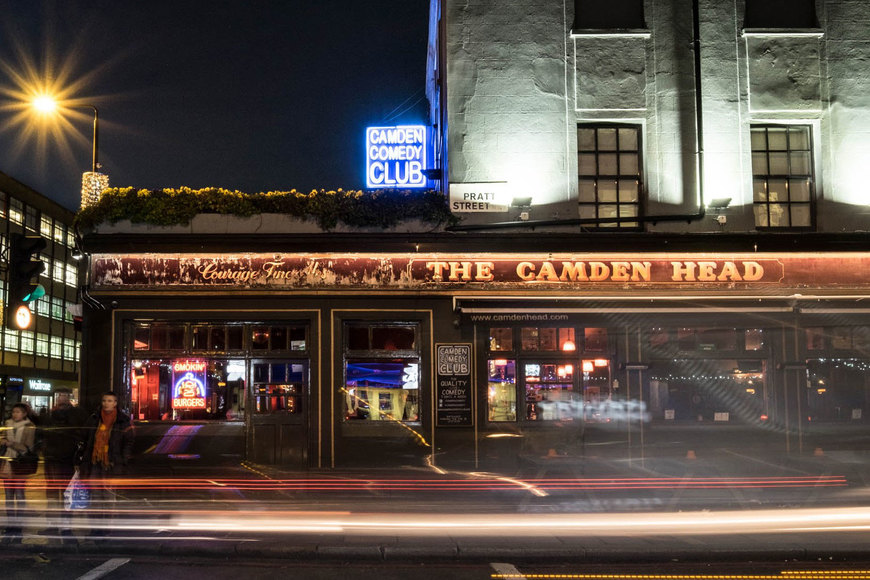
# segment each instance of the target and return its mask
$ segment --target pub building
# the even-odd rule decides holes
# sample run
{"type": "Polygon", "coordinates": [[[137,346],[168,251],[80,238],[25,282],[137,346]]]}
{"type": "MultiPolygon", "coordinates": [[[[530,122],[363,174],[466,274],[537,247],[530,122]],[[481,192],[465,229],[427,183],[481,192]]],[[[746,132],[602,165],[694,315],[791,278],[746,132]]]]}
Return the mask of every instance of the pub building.
{"type": "MultiPolygon", "coordinates": [[[[186,225],[162,226],[104,221],[83,232],[91,300],[84,305],[82,389],[91,402],[107,387],[116,390],[144,434],[177,455],[226,457],[302,468],[363,467],[397,464],[507,469],[602,454],[632,459],[665,452],[684,458],[705,446],[737,448],[759,445],[775,453],[802,454],[850,446],[866,448],[870,375],[870,214],[866,174],[870,111],[866,87],[870,71],[855,67],[851,47],[867,45],[870,4],[828,0],[694,1],[678,12],[669,0],[627,0],[586,9],[586,0],[504,4],[509,10],[455,0],[431,0],[426,79],[429,118],[420,126],[375,127],[367,132],[365,179],[370,189],[425,187],[436,191],[460,223],[435,225],[407,220],[391,230],[345,225],[321,231],[313,215],[262,214],[244,218],[202,213],[186,225]]],[[[125,215],[111,207],[102,216],[125,215]]]]}
{"type": "MultiPolygon", "coordinates": [[[[514,468],[525,458],[582,458],[594,444],[609,445],[618,456],[639,457],[656,452],[661,437],[682,442],[676,452],[740,431],[780,452],[800,453],[833,443],[818,438],[866,427],[870,388],[870,309],[866,308],[870,263],[864,236],[844,237],[837,252],[818,252],[819,236],[763,235],[718,237],[700,236],[638,234],[612,239],[608,251],[596,235],[567,236],[557,233],[492,235],[448,232],[340,233],[278,233],[296,226],[289,224],[270,233],[216,235],[188,229],[122,225],[99,227],[84,238],[90,257],[90,294],[98,307],[87,310],[84,337],[89,353],[82,382],[91,398],[110,388],[117,391],[147,440],[182,430],[192,436],[176,453],[203,458],[242,458],[258,463],[310,468],[433,464],[459,468],[514,468]]],[[[238,218],[201,215],[200,227],[211,220],[222,227],[238,218]]]]}

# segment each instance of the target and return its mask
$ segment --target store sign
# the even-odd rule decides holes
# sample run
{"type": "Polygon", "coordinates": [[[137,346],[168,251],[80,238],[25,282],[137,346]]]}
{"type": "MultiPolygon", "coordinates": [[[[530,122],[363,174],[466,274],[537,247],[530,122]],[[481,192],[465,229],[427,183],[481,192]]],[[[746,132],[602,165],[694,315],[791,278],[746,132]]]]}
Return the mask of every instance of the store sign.
{"type": "Polygon", "coordinates": [[[471,344],[437,344],[436,349],[436,425],[440,427],[449,426],[473,426],[471,344]]]}
{"type": "Polygon", "coordinates": [[[421,125],[407,125],[409,126],[369,127],[366,131],[366,171],[368,188],[413,188],[426,186],[426,178],[423,172],[426,167],[426,127],[421,125]]]}
{"type": "Polygon", "coordinates": [[[505,212],[509,210],[511,199],[506,182],[487,182],[483,183],[450,183],[449,188],[449,199],[451,212],[459,213],[505,212]]]}
{"type": "Polygon", "coordinates": [[[174,360],[172,367],[172,409],[206,409],[206,378],[207,362],[194,360],[174,360]]]}
{"type": "Polygon", "coordinates": [[[640,255],[618,254],[516,254],[511,256],[484,254],[416,254],[362,255],[356,254],[302,255],[250,254],[231,256],[214,254],[202,255],[95,255],[92,260],[92,278],[95,289],[157,288],[174,287],[213,289],[315,289],[334,288],[439,290],[508,288],[562,291],[566,288],[611,291],[615,289],[697,289],[713,291],[783,287],[793,289],[830,287],[870,289],[870,253],[837,253],[800,256],[755,253],[726,255],[653,253],[640,255]]]}
{"type": "Polygon", "coordinates": [[[36,379],[30,379],[28,382],[28,386],[31,391],[36,391],[51,392],[52,388],[51,383],[36,379]]]}

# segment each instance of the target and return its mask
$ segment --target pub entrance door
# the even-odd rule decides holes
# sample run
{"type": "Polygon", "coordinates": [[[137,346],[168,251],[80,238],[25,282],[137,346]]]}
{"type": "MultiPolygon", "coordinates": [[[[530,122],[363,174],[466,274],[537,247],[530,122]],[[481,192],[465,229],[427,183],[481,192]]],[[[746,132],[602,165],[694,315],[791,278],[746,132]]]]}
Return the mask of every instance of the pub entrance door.
{"type": "Polygon", "coordinates": [[[253,462],[303,468],[307,467],[308,457],[309,378],[309,360],[251,360],[252,409],[251,418],[251,434],[248,438],[248,456],[253,462]]]}

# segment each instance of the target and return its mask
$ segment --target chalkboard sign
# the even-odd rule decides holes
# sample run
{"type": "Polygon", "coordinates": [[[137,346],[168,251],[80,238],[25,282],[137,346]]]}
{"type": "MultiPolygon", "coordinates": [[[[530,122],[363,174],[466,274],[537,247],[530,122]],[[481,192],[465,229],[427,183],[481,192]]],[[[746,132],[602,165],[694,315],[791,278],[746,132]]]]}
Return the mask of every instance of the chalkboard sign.
{"type": "Polygon", "coordinates": [[[449,426],[473,426],[472,351],[470,344],[436,344],[436,425],[440,427],[449,426]]]}

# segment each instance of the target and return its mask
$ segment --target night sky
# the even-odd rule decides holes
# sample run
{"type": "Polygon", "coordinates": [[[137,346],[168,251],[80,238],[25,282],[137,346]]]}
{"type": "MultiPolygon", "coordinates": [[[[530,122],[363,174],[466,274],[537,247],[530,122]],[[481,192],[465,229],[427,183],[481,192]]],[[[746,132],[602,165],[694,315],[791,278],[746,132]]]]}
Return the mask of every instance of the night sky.
{"type": "Polygon", "coordinates": [[[93,112],[73,110],[68,125],[53,135],[39,118],[27,116],[15,104],[22,90],[20,77],[72,87],[67,97],[100,108],[100,160],[113,185],[147,188],[215,186],[251,192],[274,190],[365,187],[364,132],[367,125],[425,122],[427,106],[425,88],[428,0],[236,0],[0,0],[0,170],[73,210],[79,206],[81,173],[90,169],[93,112]]]}

